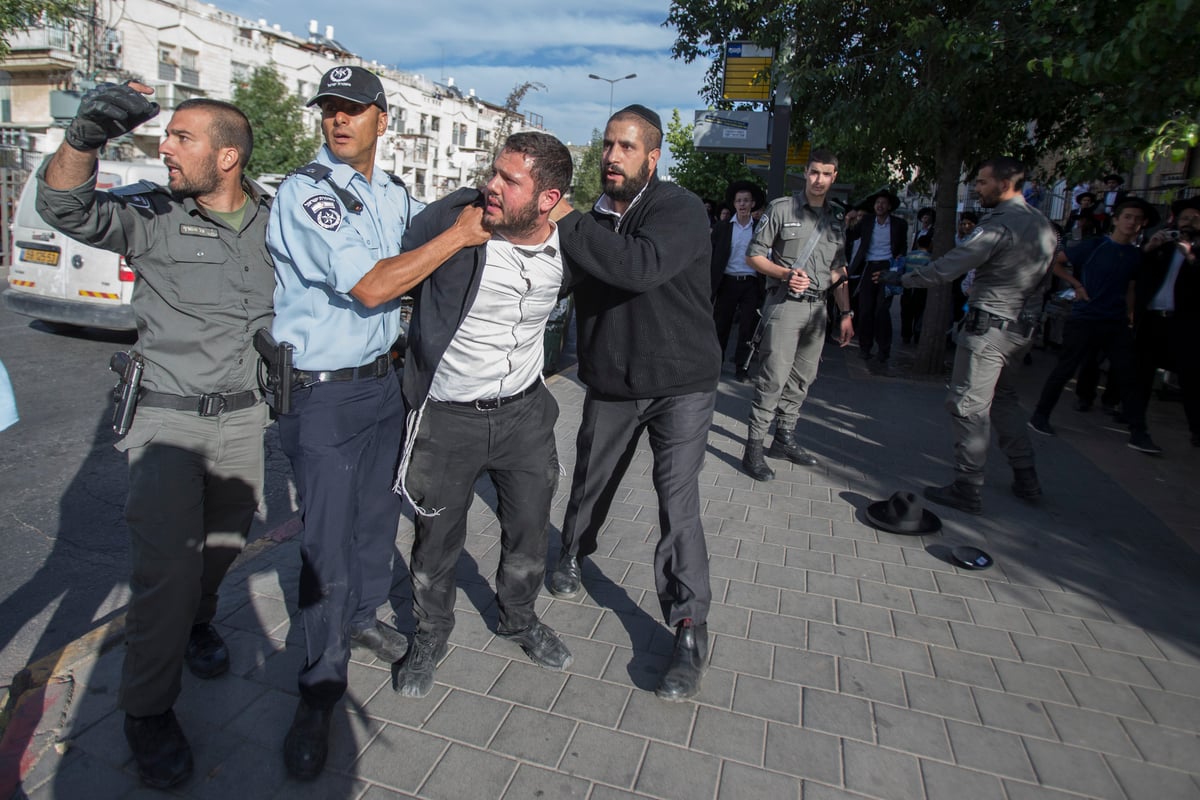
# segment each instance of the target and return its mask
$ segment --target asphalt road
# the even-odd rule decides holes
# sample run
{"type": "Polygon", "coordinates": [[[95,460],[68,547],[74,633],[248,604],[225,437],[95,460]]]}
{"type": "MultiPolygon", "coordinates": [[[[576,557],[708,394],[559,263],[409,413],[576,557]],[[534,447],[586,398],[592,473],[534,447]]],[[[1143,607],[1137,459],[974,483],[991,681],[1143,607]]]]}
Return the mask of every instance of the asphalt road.
{"type": "MultiPolygon", "coordinates": [[[[0,434],[0,686],[6,686],[28,662],[61,647],[118,612],[127,600],[128,538],[123,516],[127,479],[124,457],[111,447],[116,438],[110,428],[111,390],[116,376],[107,369],[112,352],[130,347],[135,336],[92,329],[60,330],[0,308],[0,354],[14,385],[21,421],[0,434]]],[[[288,484],[290,473],[272,425],[266,438],[268,464],[266,501],[251,536],[280,525],[294,514],[288,484]]]]}

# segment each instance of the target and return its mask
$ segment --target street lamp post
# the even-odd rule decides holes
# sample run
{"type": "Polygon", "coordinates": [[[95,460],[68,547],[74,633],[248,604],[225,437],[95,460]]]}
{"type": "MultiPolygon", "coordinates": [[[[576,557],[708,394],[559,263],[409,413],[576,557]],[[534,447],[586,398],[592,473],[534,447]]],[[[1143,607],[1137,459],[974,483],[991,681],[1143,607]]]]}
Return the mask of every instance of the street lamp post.
{"type": "Polygon", "coordinates": [[[610,84],[610,101],[609,116],[612,117],[613,97],[613,90],[615,83],[623,80],[632,79],[637,77],[636,73],[633,73],[619,78],[611,79],[602,77],[595,74],[589,74],[588,77],[592,79],[609,82],[610,84]]]}

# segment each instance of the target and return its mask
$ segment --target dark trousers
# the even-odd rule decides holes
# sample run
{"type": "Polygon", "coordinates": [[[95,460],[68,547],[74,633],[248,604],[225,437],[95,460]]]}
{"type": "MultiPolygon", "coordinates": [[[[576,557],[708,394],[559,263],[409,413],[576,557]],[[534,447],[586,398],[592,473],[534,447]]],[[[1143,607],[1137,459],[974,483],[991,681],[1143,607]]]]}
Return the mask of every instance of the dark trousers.
{"type": "MultiPolygon", "coordinates": [[[[1109,356],[1101,349],[1092,356],[1085,359],[1081,366],[1077,375],[1075,393],[1080,403],[1089,406],[1095,402],[1101,376],[1101,364],[1109,356]]],[[[1133,375],[1129,373],[1123,386],[1119,384],[1111,375],[1105,382],[1105,388],[1101,398],[1102,404],[1111,407],[1115,406],[1123,400],[1121,394],[1128,387],[1133,375]]],[[[1132,339],[1130,340],[1131,352],[1130,358],[1132,367],[1132,339]]]]}
{"type": "Polygon", "coordinates": [[[126,620],[126,648],[118,706],[133,716],[159,715],[172,707],[180,691],[184,655],[192,624],[211,622],[216,611],[220,582],[243,546],[263,489],[263,430],[269,420],[265,403],[217,417],[199,417],[196,413],[149,407],[139,409],[128,434],[116,446],[128,455],[129,492],[125,515],[131,535],[131,595],[126,620]]]}
{"type": "Polygon", "coordinates": [[[387,601],[392,582],[392,563],[402,500],[392,489],[401,441],[404,416],[398,381],[391,372],[383,377],[319,384],[294,392],[292,413],[278,417],[281,444],[291,463],[296,482],[303,525],[299,603],[305,636],[306,662],[299,675],[300,695],[313,706],[328,706],[339,700],[347,685],[350,629],[372,625],[378,608],[387,601]]]}
{"type": "Polygon", "coordinates": [[[707,551],[701,522],[698,476],[703,465],[715,402],[715,392],[700,392],[680,396],[631,400],[607,397],[587,390],[577,442],[576,465],[562,533],[562,551],[581,557],[596,552],[599,536],[620,483],[632,459],[643,429],[648,431],[653,460],[653,480],[659,503],[660,538],[655,551],[655,584],[664,617],[672,627],[689,618],[700,624],[706,622],[711,599],[707,551]]]}
{"type": "Polygon", "coordinates": [[[734,360],[739,368],[743,366],[749,354],[749,343],[757,326],[764,293],[763,278],[757,274],[745,276],[723,275],[714,299],[714,321],[723,359],[726,352],[735,317],[739,320],[734,360]]]}
{"type": "Polygon", "coordinates": [[[490,411],[436,402],[425,403],[404,486],[414,503],[433,515],[415,515],[415,539],[411,562],[415,614],[419,630],[446,636],[455,627],[456,567],[466,539],[468,514],[476,480],[486,471],[496,489],[501,548],[496,583],[500,615],[498,631],[503,634],[523,631],[537,620],[534,605],[544,580],[547,556],[549,508],[559,478],[554,429],[559,409],[551,393],[540,382],[532,394],[490,411]]]}
{"type": "Polygon", "coordinates": [[[904,289],[900,297],[900,324],[902,340],[907,343],[919,338],[921,330],[921,321],[927,300],[928,290],[922,288],[904,289]]]}
{"type": "MultiPolygon", "coordinates": [[[[1082,365],[1094,361],[1100,352],[1107,353],[1110,365],[1108,382],[1110,386],[1123,387],[1129,379],[1132,365],[1132,337],[1126,320],[1100,320],[1070,319],[1065,324],[1063,346],[1058,356],[1058,362],[1046,380],[1036,407],[1036,412],[1048,417],[1053,410],[1066,384],[1082,365]]],[[[1118,387],[1117,396],[1124,396],[1122,389],[1118,387]]]]}
{"type": "Polygon", "coordinates": [[[891,262],[875,261],[868,261],[859,288],[857,318],[857,334],[859,345],[863,352],[869,354],[877,343],[879,359],[885,360],[889,357],[893,335],[891,313],[892,297],[886,294],[886,287],[872,282],[871,274],[889,269],[891,262]]]}
{"type": "Polygon", "coordinates": [[[1125,412],[1133,431],[1147,430],[1146,414],[1156,371],[1161,366],[1176,373],[1182,391],[1185,416],[1192,436],[1200,436],[1200,350],[1195,342],[1200,329],[1200,319],[1177,316],[1165,317],[1155,312],[1145,310],[1139,319],[1134,344],[1134,375],[1125,412]]]}

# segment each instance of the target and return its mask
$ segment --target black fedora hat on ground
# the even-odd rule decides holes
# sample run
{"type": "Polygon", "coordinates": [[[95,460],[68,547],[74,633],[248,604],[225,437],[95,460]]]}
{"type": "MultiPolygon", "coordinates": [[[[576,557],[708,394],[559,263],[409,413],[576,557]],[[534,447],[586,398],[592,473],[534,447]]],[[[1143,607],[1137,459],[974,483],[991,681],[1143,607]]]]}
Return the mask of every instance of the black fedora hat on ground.
{"type": "Polygon", "coordinates": [[[942,528],[941,520],[933,513],[924,508],[918,496],[914,492],[896,491],[889,499],[872,503],[866,507],[866,515],[871,524],[882,530],[898,534],[919,535],[937,532],[942,528]]]}

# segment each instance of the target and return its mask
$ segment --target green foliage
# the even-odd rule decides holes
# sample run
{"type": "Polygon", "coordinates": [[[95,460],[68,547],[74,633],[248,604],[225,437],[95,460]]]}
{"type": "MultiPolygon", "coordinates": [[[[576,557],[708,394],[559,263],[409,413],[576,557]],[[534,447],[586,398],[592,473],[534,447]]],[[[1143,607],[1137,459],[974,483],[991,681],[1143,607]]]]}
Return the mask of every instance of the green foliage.
{"type": "Polygon", "coordinates": [[[515,86],[506,99],[504,107],[505,113],[493,134],[492,152],[486,160],[480,161],[467,178],[466,185],[481,187],[491,178],[493,164],[503,145],[511,134],[514,124],[521,116],[518,109],[525,95],[531,91],[545,90],[545,85],[537,82],[527,81],[515,86]]]}
{"type": "Polygon", "coordinates": [[[39,27],[45,23],[58,23],[84,14],[83,0],[0,0],[0,58],[4,58],[9,53],[9,38],[13,33],[39,27]]]}
{"type": "Polygon", "coordinates": [[[601,168],[603,144],[603,135],[599,129],[594,129],[588,145],[576,163],[573,179],[572,205],[577,209],[583,211],[589,210],[602,193],[601,180],[601,168]]]}
{"type": "Polygon", "coordinates": [[[321,136],[306,129],[302,112],[302,100],[292,95],[275,68],[270,66],[256,68],[249,79],[234,86],[232,102],[245,113],[250,122],[254,135],[254,149],[246,171],[247,176],[253,178],[270,173],[286,174],[295,168],[311,161],[321,143],[321,136]]]}
{"type": "Polygon", "coordinates": [[[669,170],[670,179],[701,197],[714,200],[718,204],[724,202],[726,188],[732,181],[756,179],[744,163],[744,157],[740,155],[696,151],[693,140],[694,124],[683,124],[679,111],[675,108],[665,134],[666,142],[675,163],[669,170]]]}

